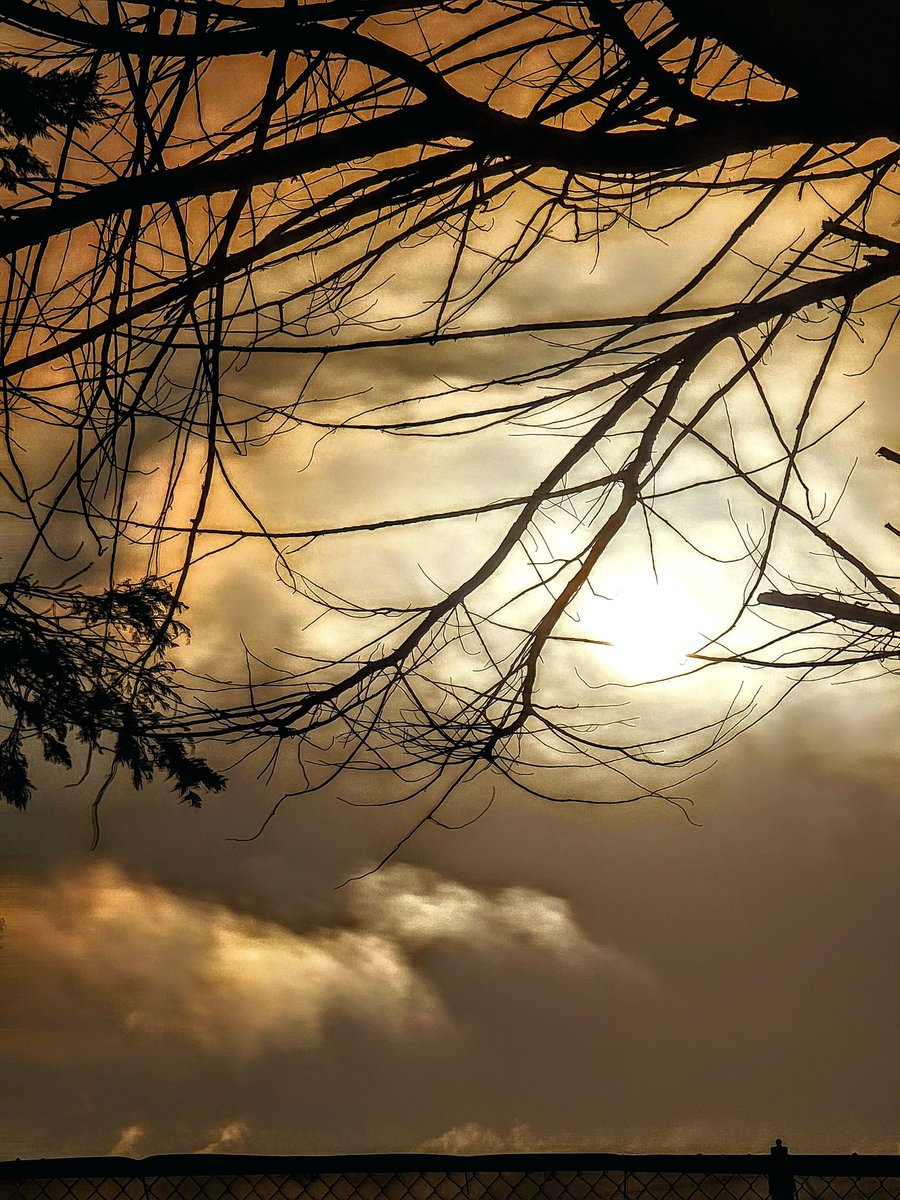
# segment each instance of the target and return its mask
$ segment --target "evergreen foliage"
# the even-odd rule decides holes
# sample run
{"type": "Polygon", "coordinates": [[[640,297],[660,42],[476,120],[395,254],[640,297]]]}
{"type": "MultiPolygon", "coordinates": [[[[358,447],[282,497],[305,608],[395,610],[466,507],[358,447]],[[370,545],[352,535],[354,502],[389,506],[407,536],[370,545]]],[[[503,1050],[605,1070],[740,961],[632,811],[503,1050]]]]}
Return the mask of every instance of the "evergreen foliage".
{"type": "Polygon", "coordinates": [[[0,58],[0,186],[14,192],[26,178],[48,178],[49,165],[32,150],[30,143],[51,134],[54,129],[65,128],[82,130],[100,118],[108,109],[98,94],[96,80],[92,75],[80,71],[55,69],[36,76],[20,65],[0,58]]]}
{"type": "Polygon", "coordinates": [[[93,751],[110,752],[114,765],[126,768],[136,789],[161,772],[170,778],[183,801],[199,808],[202,790],[221,791],[226,780],[192,752],[189,739],[165,730],[174,709],[176,693],[172,683],[173,667],[166,654],[188,630],[173,615],[180,610],[167,586],[151,579],[121,585],[99,594],[41,588],[28,578],[0,587],[6,601],[0,610],[0,702],[9,715],[6,736],[0,744],[0,797],[20,809],[25,809],[34,790],[24,746],[29,739],[38,743],[47,762],[72,767],[71,738],[93,751]]]}

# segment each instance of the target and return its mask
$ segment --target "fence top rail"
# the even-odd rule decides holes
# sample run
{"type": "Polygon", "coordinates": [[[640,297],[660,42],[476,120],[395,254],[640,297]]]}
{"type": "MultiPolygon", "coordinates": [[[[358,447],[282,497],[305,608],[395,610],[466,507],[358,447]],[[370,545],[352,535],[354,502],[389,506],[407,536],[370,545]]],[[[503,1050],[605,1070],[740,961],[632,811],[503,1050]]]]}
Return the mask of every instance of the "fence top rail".
{"type": "Polygon", "coordinates": [[[900,1177],[900,1155],[706,1154],[529,1153],[462,1156],[418,1153],[302,1156],[238,1154],[158,1154],[141,1159],[113,1156],[11,1160],[0,1163],[0,1179],[58,1179],[241,1176],[288,1176],[313,1178],[324,1175],[358,1175],[516,1173],[524,1174],[625,1172],[630,1173],[767,1175],[774,1171],[789,1170],[792,1174],[840,1177],[900,1177]]]}

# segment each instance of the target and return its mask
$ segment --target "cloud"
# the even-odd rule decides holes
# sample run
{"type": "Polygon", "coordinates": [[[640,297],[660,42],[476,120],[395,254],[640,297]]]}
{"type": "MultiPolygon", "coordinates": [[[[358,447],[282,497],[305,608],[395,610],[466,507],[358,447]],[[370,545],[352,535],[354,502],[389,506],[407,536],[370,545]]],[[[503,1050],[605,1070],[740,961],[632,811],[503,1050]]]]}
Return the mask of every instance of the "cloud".
{"type": "Polygon", "coordinates": [[[135,1123],[127,1126],[122,1130],[117,1140],[108,1153],[112,1155],[118,1155],[133,1157],[145,1137],[145,1131],[143,1125],[135,1123]]]}
{"type": "Polygon", "coordinates": [[[551,1134],[540,1131],[526,1121],[518,1121],[506,1128],[494,1128],[473,1121],[454,1126],[437,1136],[420,1143],[416,1148],[417,1152],[462,1155],[509,1153],[572,1152],[595,1150],[600,1141],[595,1135],[576,1134],[571,1132],[551,1134]]]}
{"type": "Polygon", "coordinates": [[[39,888],[27,899],[27,908],[16,918],[17,936],[36,971],[76,983],[131,1033],[164,1037],[173,1035],[213,1049],[226,1048],[238,1056],[250,1056],[269,1046],[303,1046],[322,1040],[329,1019],[344,1017],[377,1026],[381,1032],[399,1036],[430,1031],[444,1022],[443,1006],[426,979],[415,972],[399,946],[366,930],[320,929],[301,935],[276,923],[237,913],[224,905],[177,895],[158,885],[134,881],[110,863],[100,863],[39,888]]]}
{"type": "Polygon", "coordinates": [[[607,969],[625,973],[639,973],[638,965],[617,949],[596,944],[580,928],[567,901],[527,887],[507,887],[486,893],[442,877],[429,870],[398,864],[360,881],[348,902],[351,914],[365,927],[412,949],[438,942],[458,943],[484,954],[522,955],[579,970],[607,969]]]}
{"type": "MultiPolygon", "coordinates": [[[[135,880],[111,863],[100,861],[43,885],[32,885],[14,924],[16,941],[51,995],[55,979],[57,996],[81,995],[134,1037],[183,1039],[214,1051],[224,1049],[238,1057],[251,1057],[269,1048],[303,1047],[323,1041],[334,1019],[347,1019],[399,1039],[427,1036],[448,1027],[449,1016],[436,989],[416,960],[416,952],[433,943],[454,944],[493,958],[497,953],[569,970],[633,975],[637,968],[621,952],[594,944],[576,922],[566,901],[529,888],[505,888],[487,894],[420,868],[396,865],[357,883],[345,896],[346,912],[333,925],[300,932],[278,923],[234,911],[224,904],[180,895],[157,884],[135,880]]],[[[131,1145],[144,1131],[132,1125],[122,1133],[118,1144],[131,1145]]],[[[241,1123],[226,1127],[235,1137],[241,1123]]]]}
{"type": "Polygon", "coordinates": [[[218,1130],[208,1144],[199,1149],[194,1153],[216,1153],[233,1148],[245,1140],[249,1132],[249,1127],[242,1121],[236,1120],[227,1123],[218,1130]]]}
{"type": "Polygon", "coordinates": [[[449,1129],[437,1136],[421,1143],[416,1149],[420,1152],[459,1155],[529,1152],[545,1148],[541,1136],[526,1123],[517,1123],[504,1133],[474,1122],[469,1122],[449,1129]]]}
{"type": "MultiPolygon", "coordinates": [[[[242,1120],[232,1120],[210,1131],[208,1136],[210,1140],[204,1145],[196,1149],[193,1153],[217,1153],[234,1149],[245,1141],[250,1131],[249,1126],[242,1120]]],[[[124,1127],[108,1154],[134,1157],[146,1139],[147,1132],[143,1124],[135,1123],[124,1127]]]]}
{"type": "Polygon", "coordinates": [[[484,1125],[474,1121],[458,1124],[416,1146],[415,1152],[461,1155],[515,1153],[594,1152],[600,1147],[607,1151],[632,1154],[653,1153],[714,1153],[726,1146],[757,1151],[767,1146],[772,1140],[771,1126],[765,1122],[722,1117],[717,1119],[697,1119],[669,1124],[648,1120],[641,1131],[628,1133],[593,1130],[554,1132],[542,1131],[526,1121],[517,1121],[508,1127],[484,1125]]]}

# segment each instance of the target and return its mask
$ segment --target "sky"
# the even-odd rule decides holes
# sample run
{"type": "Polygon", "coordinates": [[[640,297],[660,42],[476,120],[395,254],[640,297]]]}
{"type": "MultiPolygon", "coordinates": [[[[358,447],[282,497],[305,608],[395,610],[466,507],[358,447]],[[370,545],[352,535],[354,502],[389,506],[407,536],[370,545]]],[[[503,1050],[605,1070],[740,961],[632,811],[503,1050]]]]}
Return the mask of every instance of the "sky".
{"type": "Polygon", "coordinates": [[[252,843],[228,842],[266,802],[247,780],[199,813],[176,807],[167,794],[122,797],[104,816],[103,842],[91,855],[85,803],[47,787],[27,815],[3,813],[7,849],[4,1020],[7,1076],[4,1156],[194,1151],[206,1148],[286,1153],[502,1149],[765,1150],[777,1134],[799,1150],[896,1152],[896,910],[895,697],[876,684],[842,708],[827,688],[812,688],[740,741],[694,789],[693,825],[665,804],[614,810],[558,809],[506,795],[465,831],[425,831],[402,858],[364,880],[340,886],[396,834],[397,817],[349,809],[327,797],[283,810],[275,835],[252,843]]]}
{"type": "MultiPolygon", "coordinates": [[[[547,1150],[764,1152],[777,1135],[798,1152],[900,1152],[898,892],[897,720],[900,695],[891,677],[815,679],[788,693],[784,676],[728,666],[637,689],[646,678],[691,667],[684,656],[722,628],[746,577],[732,565],[695,557],[663,530],[657,538],[659,586],[653,585],[642,529],[630,525],[576,619],[601,644],[553,661],[546,685],[561,695],[601,686],[639,731],[664,731],[722,717],[735,694],[775,710],[699,765],[709,768],[681,788],[677,805],[655,797],[622,806],[548,803],[485,776],[452,807],[453,829],[426,825],[375,873],[369,873],[425,811],[419,802],[389,807],[385,782],[368,774],[284,802],[259,837],[252,838],[298,770],[286,759],[269,782],[261,759],[231,765],[228,790],[192,811],[157,782],[138,795],[117,783],[102,802],[100,846],[89,850],[96,771],[79,785],[63,772],[36,764],[38,790],[27,812],[0,811],[3,1090],[0,1158],[208,1151],[275,1153],[547,1150]]],[[[231,464],[269,525],[291,529],[348,523],[515,494],[539,478],[560,437],[524,428],[453,442],[298,430],[231,464]]],[[[692,271],[745,211],[746,199],[714,202],[657,236],[621,224],[595,244],[548,243],[477,310],[486,323],[646,309],[692,271]]],[[[200,562],[189,579],[185,667],[225,677],[240,669],[246,645],[264,657],[342,652],[351,634],[339,620],[308,624],[308,605],[274,576],[269,551],[258,542],[200,562]]],[[[861,340],[845,349],[822,407],[832,418],[867,403],[811,456],[812,486],[833,501],[854,458],[859,462],[830,526],[890,572],[896,542],[882,528],[896,513],[896,469],[874,458],[878,445],[896,444],[896,351],[888,349],[866,376],[852,374],[867,357],[861,340]]],[[[228,375],[227,386],[245,397],[343,396],[347,412],[438,385],[460,395],[469,384],[547,355],[547,343],[495,342],[330,359],[310,381],[291,359],[262,356],[228,375]]],[[[458,528],[319,541],[304,550],[303,572],[366,602],[423,600],[450,586],[504,528],[502,515],[458,528]]],[[[676,500],[674,510],[711,551],[732,553],[757,516],[728,490],[676,500]]],[[[440,239],[385,271],[375,316],[386,327],[433,289],[451,251],[440,239]]],[[[801,330],[760,368],[785,407],[797,403],[816,356],[801,330]]],[[[810,192],[775,209],[748,252],[762,252],[821,222],[829,203],[810,192]]],[[[584,798],[614,799],[607,774],[578,776],[584,798]]],[[[240,511],[222,489],[212,499],[212,523],[227,525],[240,511]]],[[[758,415],[737,423],[746,453],[765,437],[758,415]]],[[[148,475],[138,500],[149,515],[161,501],[158,478],[148,475]]],[[[720,287],[740,285],[747,262],[726,262],[720,287]]],[[[187,520],[193,495],[185,485],[168,517],[187,520]]],[[[141,465],[152,471],[164,452],[148,437],[141,465]]],[[[266,278],[274,293],[301,263],[266,278]]],[[[783,561],[799,563],[807,548],[798,541],[783,561]]],[[[17,534],[5,531],[4,554],[14,556],[17,534]]],[[[718,359],[695,387],[713,386],[718,359]]]]}

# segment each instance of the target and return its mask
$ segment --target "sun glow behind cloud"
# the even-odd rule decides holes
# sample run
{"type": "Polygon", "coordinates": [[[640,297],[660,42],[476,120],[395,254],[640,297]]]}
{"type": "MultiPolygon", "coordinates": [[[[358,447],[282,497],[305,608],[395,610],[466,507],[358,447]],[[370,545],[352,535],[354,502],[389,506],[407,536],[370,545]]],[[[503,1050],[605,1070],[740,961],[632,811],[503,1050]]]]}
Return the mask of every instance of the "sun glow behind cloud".
{"type": "Polygon", "coordinates": [[[587,635],[609,644],[598,646],[598,660],[612,668],[617,675],[630,683],[670,677],[691,668],[690,654],[702,649],[708,640],[701,627],[709,621],[709,613],[686,587],[674,580],[664,578],[658,582],[634,575],[625,575],[606,596],[589,593],[580,599],[578,607],[583,629],[587,635]]]}

